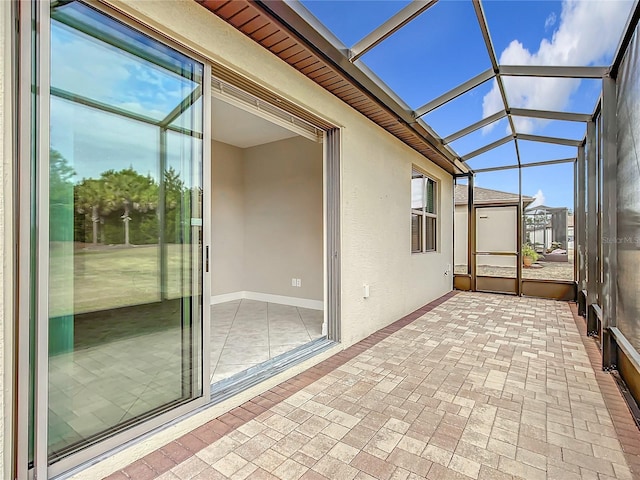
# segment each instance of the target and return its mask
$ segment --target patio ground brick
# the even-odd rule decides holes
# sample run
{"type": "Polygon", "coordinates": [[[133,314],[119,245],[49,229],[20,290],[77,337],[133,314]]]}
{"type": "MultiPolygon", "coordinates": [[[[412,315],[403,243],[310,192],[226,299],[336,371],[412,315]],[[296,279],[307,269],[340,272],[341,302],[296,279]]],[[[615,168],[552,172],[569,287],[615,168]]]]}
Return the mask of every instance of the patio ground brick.
{"type": "Polygon", "coordinates": [[[587,336],[584,319],[577,316],[576,305],[563,302],[489,294],[453,292],[408,315],[332,357],[109,476],[107,480],[181,479],[186,471],[198,474],[195,478],[295,478],[308,479],[339,478],[504,479],[545,479],[640,478],[640,433],[611,375],[601,370],[601,358],[595,341],[587,336]]]}

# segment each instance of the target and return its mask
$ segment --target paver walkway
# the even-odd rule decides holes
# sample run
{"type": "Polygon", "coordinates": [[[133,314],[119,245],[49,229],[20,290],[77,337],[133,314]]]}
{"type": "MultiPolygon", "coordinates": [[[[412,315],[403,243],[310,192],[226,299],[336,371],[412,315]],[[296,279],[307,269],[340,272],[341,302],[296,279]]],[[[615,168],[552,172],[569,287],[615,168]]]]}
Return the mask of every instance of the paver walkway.
{"type": "Polygon", "coordinates": [[[593,340],[581,337],[568,303],[479,293],[458,293],[407,317],[336,356],[110,476],[110,480],[158,478],[164,480],[237,478],[326,479],[507,479],[634,479],[630,466],[638,464],[634,444],[640,448],[640,437],[636,428],[620,406],[606,406],[601,388],[616,401],[612,378],[605,373],[595,373],[584,345],[593,340]],[[621,445],[620,427],[625,429],[621,445]],[[614,424],[610,412],[619,419],[614,424]]]}

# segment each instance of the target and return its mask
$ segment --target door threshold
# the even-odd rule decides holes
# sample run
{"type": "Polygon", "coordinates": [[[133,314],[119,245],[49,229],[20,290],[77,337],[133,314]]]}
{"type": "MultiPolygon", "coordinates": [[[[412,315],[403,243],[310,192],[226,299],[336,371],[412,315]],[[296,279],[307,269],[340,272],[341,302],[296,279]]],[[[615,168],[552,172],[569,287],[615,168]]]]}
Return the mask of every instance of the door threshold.
{"type": "Polygon", "coordinates": [[[209,406],[217,404],[226,400],[296,365],[301,363],[314,356],[336,345],[337,342],[324,338],[319,338],[275,357],[231,376],[227,378],[211,384],[211,392],[209,406]]]}

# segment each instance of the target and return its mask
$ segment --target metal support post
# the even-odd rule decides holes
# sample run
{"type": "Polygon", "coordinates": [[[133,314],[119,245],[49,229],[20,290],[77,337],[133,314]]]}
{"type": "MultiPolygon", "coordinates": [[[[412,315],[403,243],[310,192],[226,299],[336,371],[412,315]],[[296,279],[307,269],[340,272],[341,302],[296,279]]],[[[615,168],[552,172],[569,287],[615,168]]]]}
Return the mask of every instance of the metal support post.
{"type": "Polygon", "coordinates": [[[603,163],[602,202],[602,258],[603,272],[602,295],[601,299],[603,314],[602,338],[603,370],[616,369],[616,356],[617,348],[614,339],[609,331],[609,327],[616,327],[617,261],[617,120],[616,113],[617,107],[616,80],[606,76],[603,80],[602,121],[602,157],[603,163]]]}

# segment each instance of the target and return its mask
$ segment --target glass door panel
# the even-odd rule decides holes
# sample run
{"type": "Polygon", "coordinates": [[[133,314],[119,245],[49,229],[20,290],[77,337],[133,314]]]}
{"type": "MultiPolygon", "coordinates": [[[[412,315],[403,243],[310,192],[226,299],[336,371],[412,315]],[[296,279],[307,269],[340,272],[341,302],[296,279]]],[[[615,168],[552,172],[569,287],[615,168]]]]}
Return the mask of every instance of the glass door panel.
{"type": "Polygon", "coordinates": [[[518,293],[518,263],[518,244],[517,240],[518,224],[518,207],[510,205],[504,206],[479,206],[475,207],[476,232],[475,253],[476,289],[480,290],[510,293],[518,293]]]}
{"type": "Polygon", "coordinates": [[[51,67],[49,208],[49,316],[48,455],[51,463],[100,439],[202,394],[200,356],[201,338],[202,120],[203,65],[80,2],[61,2],[51,8],[51,67]]]}

